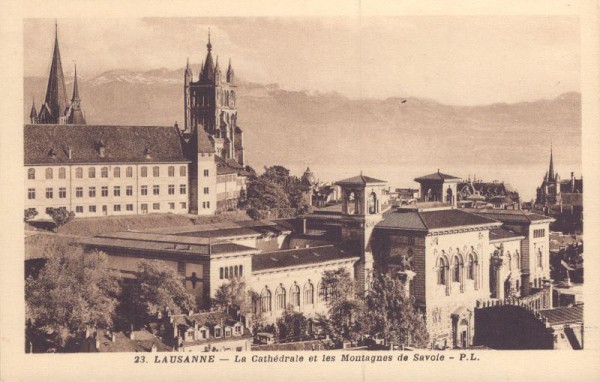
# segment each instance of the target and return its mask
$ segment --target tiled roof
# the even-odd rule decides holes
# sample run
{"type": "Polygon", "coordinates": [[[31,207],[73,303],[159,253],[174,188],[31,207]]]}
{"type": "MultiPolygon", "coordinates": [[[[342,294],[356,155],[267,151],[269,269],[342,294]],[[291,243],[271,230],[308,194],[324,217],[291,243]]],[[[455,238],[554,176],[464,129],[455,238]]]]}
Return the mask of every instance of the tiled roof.
{"type": "Polygon", "coordinates": [[[207,133],[202,128],[198,128],[198,152],[201,153],[213,153],[215,152],[213,144],[210,139],[207,133]]]}
{"type": "Polygon", "coordinates": [[[460,180],[460,178],[450,175],[442,173],[438,172],[423,176],[413,179],[418,182],[425,180],[425,181],[430,180],[460,180]]]}
{"type": "Polygon", "coordinates": [[[129,163],[148,163],[185,162],[177,129],[173,127],[151,126],[117,126],[95,125],[24,125],[24,154],[25,165],[45,164],[108,163],[124,162],[129,163]],[[103,144],[105,148],[105,156],[101,158],[99,147],[103,144]],[[72,152],[72,159],[67,158],[69,148],[72,152]]]}
{"type": "Polygon", "coordinates": [[[252,268],[253,272],[271,269],[283,268],[315,264],[336,260],[349,260],[358,258],[343,250],[332,245],[325,246],[287,250],[258,254],[253,256],[252,261],[252,268]]]}
{"type": "Polygon", "coordinates": [[[581,206],[583,205],[583,194],[579,193],[561,193],[561,201],[562,205],[566,205],[581,206]]]}
{"type": "Polygon", "coordinates": [[[361,174],[361,175],[356,176],[339,181],[335,182],[336,185],[357,185],[378,184],[386,184],[387,182],[385,181],[366,176],[365,176],[361,174]]]}
{"type": "Polygon", "coordinates": [[[494,228],[489,231],[489,238],[490,242],[495,241],[499,241],[509,239],[515,239],[521,237],[523,237],[523,235],[518,234],[510,230],[502,228],[494,228]]]}
{"type": "Polygon", "coordinates": [[[549,221],[553,220],[553,218],[542,215],[521,210],[509,210],[487,209],[464,209],[464,210],[477,215],[488,218],[504,222],[525,223],[540,221],[549,221]]]}
{"type": "Polygon", "coordinates": [[[220,175],[237,174],[239,170],[236,168],[231,166],[229,163],[219,156],[215,155],[215,160],[217,168],[217,174],[220,175]]]}
{"type": "Polygon", "coordinates": [[[583,322],[583,304],[573,306],[569,307],[560,307],[552,309],[538,311],[540,314],[548,319],[549,324],[554,325],[566,324],[571,323],[583,322]]]}
{"type": "Polygon", "coordinates": [[[470,226],[486,226],[497,223],[499,225],[496,221],[457,209],[446,209],[444,210],[419,211],[409,210],[402,210],[390,211],[384,215],[384,220],[376,225],[377,228],[387,228],[422,231],[427,231],[435,229],[470,226]]]}

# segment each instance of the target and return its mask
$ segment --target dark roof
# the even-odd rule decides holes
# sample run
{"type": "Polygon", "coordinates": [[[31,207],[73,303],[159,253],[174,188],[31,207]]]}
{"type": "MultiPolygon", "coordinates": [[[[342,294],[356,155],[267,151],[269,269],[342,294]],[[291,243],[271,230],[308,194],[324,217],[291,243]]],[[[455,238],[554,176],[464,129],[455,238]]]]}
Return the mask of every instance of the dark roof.
{"type": "Polygon", "coordinates": [[[499,222],[457,209],[449,209],[424,211],[404,210],[401,209],[397,210],[391,210],[384,214],[384,220],[376,225],[377,228],[386,228],[421,231],[428,231],[433,229],[437,229],[468,226],[486,226],[492,224],[499,225],[499,222]]]}
{"type": "Polygon", "coordinates": [[[215,160],[217,168],[217,174],[220,175],[237,174],[239,170],[238,168],[234,167],[233,167],[225,160],[219,156],[215,154],[215,160]]]}
{"type": "Polygon", "coordinates": [[[507,229],[501,228],[494,228],[489,231],[489,238],[490,242],[498,240],[499,241],[507,239],[513,239],[518,238],[523,236],[512,231],[507,229]]]}
{"type": "Polygon", "coordinates": [[[569,307],[560,307],[552,309],[538,311],[541,315],[547,318],[550,325],[556,325],[572,323],[583,322],[583,304],[573,306],[569,307]]]}
{"type": "Polygon", "coordinates": [[[252,268],[253,272],[270,269],[284,268],[289,267],[316,264],[334,260],[349,260],[358,258],[343,250],[332,245],[326,246],[287,250],[258,254],[253,256],[252,261],[252,268]]]}
{"type": "Polygon", "coordinates": [[[435,180],[460,180],[460,178],[450,175],[442,173],[438,172],[423,176],[413,179],[418,182],[420,181],[435,180]]]}
{"type": "Polygon", "coordinates": [[[325,350],[329,348],[327,344],[321,340],[312,340],[308,341],[299,342],[281,343],[265,345],[260,345],[252,346],[251,349],[253,351],[298,351],[325,350]]]}
{"type": "Polygon", "coordinates": [[[561,193],[561,204],[564,205],[582,206],[583,204],[583,194],[581,193],[561,193]]]}
{"type": "Polygon", "coordinates": [[[549,221],[554,220],[553,218],[546,216],[521,210],[509,210],[487,209],[464,209],[464,210],[477,215],[488,218],[504,222],[517,223],[529,223],[539,221],[549,221]]]}
{"type": "Polygon", "coordinates": [[[107,163],[139,163],[186,162],[182,150],[177,127],[149,126],[118,126],[96,125],[24,125],[24,155],[25,165],[48,164],[107,163]],[[103,144],[105,148],[105,156],[101,158],[99,148],[103,144]],[[72,149],[72,159],[68,158],[68,149],[72,149]]]}
{"type": "Polygon", "coordinates": [[[385,181],[366,176],[365,176],[361,174],[361,175],[356,176],[339,181],[335,182],[336,185],[357,185],[378,184],[386,184],[387,182],[385,181]]]}
{"type": "Polygon", "coordinates": [[[227,238],[232,237],[255,236],[260,236],[261,234],[253,230],[246,228],[241,227],[239,228],[230,228],[210,230],[197,231],[189,232],[181,232],[173,234],[179,236],[198,237],[211,238],[227,238]]]}
{"type": "Polygon", "coordinates": [[[214,147],[207,133],[202,128],[198,128],[198,152],[201,153],[213,153],[215,152],[214,147]]]}

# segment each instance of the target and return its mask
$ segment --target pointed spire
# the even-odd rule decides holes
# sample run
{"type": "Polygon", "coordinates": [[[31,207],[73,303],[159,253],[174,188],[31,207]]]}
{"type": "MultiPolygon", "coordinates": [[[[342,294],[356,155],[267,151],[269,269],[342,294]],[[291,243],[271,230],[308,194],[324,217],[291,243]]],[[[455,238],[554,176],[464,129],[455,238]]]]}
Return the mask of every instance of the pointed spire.
{"type": "Polygon", "coordinates": [[[212,48],[212,45],[210,41],[210,28],[209,30],[208,37],[207,50],[207,54],[204,63],[202,71],[200,76],[200,80],[205,81],[214,81],[214,74],[215,70],[214,66],[211,52],[212,48]]]}
{"type": "Polygon", "coordinates": [[[550,161],[548,174],[549,178],[549,181],[553,181],[555,177],[555,175],[553,163],[553,156],[552,141],[551,144],[550,161]]]}
{"type": "Polygon", "coordinates": [[[234,82],[234,71],[232,67],[231,61],[231,57],[229,60],[229,62],[226,77],[227,82],[232,83],[234,82]]]}
{"type": "Polygon", "coordinates": [[[189,62],[189,58],[188,56],[186,63],[186,65],[184,75],[184,80],[186,84],[192,81],[193,81],[193,75],[189,62]]]}
{"type": "Polygon", "coordinates": [[[78,82],[77,71],[76,62],[74,65],[74,75],[73,92],[71,102],[72,104],[77,103],[77,107],[79,106],[80,96],[79,97],[78,82]]]}
{"type": "Polygon", "coordinates": [[[60,55],[58,40],[58,31],[57,22],[55,22],[55,41],[51,65],[45,99],[44,103],[51,115],[45,115],[43,123],[59,123],[61,117],[63,117],[67,107],[67,103],[66,90],[64,82],[64,77],[60,55]]]}
{"type": "Polygon", "coordinates": [[[31,123],[36,123],[35,120],[36,118],[37,120],[37,113],[35,103],[35,97],[32,97],[32,104],[30,114],[31,123]]]}

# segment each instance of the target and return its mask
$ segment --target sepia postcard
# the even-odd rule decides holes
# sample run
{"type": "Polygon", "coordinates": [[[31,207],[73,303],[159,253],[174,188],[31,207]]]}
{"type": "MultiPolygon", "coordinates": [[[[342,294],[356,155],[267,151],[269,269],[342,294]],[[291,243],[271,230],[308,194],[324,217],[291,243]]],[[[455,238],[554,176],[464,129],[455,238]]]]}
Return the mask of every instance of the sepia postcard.
{"type": "Polygon", "coordinates": [[[2,11],[2,200],[2,271],[1,380],[176,380],[395,380],[414,377],[425,380],[599,380],[598,246],[598,131],[600,98],[599,9],[597,2],[397,2],[179,2],[2,2],[2,11]]]}

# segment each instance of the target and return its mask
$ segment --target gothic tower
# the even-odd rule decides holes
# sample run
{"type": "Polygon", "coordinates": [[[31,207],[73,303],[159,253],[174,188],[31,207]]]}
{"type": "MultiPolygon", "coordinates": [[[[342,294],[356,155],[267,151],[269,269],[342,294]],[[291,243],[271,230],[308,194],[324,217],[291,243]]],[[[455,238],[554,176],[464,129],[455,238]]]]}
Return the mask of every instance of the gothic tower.
{"type": "Polygon", "coordinates": [[[193,134],[199,129],[203,129],[209,136],[213,143],[216,154],[225,160],[235,160],[239,165],[244,165],[243,146],[243,134],[241,129],[237,124],[236,91],[233,68],[230,63],[224,78],[220,68],[219,59],[213,60],[212,51],[212,45],[209,32],[207,47],[207,54],[197,81],[193,81],[191,70],[187,66],[184,76],[184,100],[185,124],[184,131],[193,134]]]}

